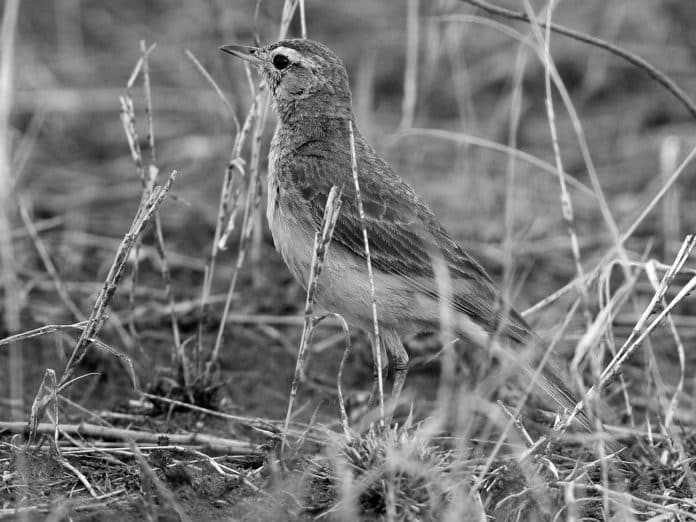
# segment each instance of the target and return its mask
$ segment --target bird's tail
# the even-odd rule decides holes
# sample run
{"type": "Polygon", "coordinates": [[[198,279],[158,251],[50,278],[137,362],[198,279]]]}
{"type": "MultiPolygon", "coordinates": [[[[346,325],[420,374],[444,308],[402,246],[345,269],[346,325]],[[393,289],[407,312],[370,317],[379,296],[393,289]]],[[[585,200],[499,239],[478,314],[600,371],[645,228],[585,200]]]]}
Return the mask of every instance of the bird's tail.
{"type": "MultiPolygon", "coordinates": [[[[459,337],[483,348],[493,348],[506,384],[512,385],[514,400],[519,400],[526,390],[530,388],[531,396],[526,399],[521,411],[524,417],[538,419],[539,409],[551,409],[562,422],[578,407],[579,399],[566,383],[565,374],[551,357],[544,357],[548,344],[538,337],[520,315],[511,309],[508,326],[498,329],[500,334],[492,339],[486,328],[481,328],[466,317],[461,317],[456,329],[459,337]]],[[[598,423],[581,407],[575,414],[575,423],[588,433],[596,433],[598,423]]],[[[623,448],[614,441],[608,440],[604,442],[606,451],[610,453],[619,453],[623,448]]]]}
{"type": "MultiPolygon", "coordinates": [[[[543,360],[543,356],[533,357],[527,362],[517,361],[517,365],[522,364],[524,368],[524,375],[521,381],[526,390],[528,384],[532,383],[532,394],[543,403],[548,405],[554,410],[561,422],[575,411],[580,401],[579,397],[573,392],[567,384],[568,380],[564,378],[565,373],[553,359],[543,360]]],[[[596,433],[598,426],[602,425],[583,408],[578,408],[574,418],[575,423],[588,433],[596,433]]],[[[624,448],[614,440],[605,439],[605,452],[619,455],[624,448]]],[[[546,344],[534,335],[532,350],[537,355],[546,344]]]]}

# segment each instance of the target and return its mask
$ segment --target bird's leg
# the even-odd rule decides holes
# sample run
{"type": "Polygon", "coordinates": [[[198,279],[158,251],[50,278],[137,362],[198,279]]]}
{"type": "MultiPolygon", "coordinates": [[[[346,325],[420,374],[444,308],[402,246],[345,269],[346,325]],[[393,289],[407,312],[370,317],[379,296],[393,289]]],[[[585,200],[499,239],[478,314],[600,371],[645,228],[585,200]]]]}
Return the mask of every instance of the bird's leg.
{"type": "Polygon", "coordinates": [[[402,389],[404,385],[408,369],[409,357],[403,344],[399,336],[392,332],[387,332],[383,337],[384,342],[388,353],[393,357],[393,367],[394,377],[389,412],[387,416],[390,422],[393,413],[398,403],[402,389]]]}
{"type": "MultiPolygon", "coordinates": [[[[379,390],[380,388],[378,366],[376,354],[377,344],[376,344],[374,335],[370,335],[371,340],[373,359],[373,387],[368,402],[368,411],[371,411],[379,406],[379,390]]],[[[384,342],[380,342],[381,359],[382,369],[382,379],[384,382],[389,364],[384,342]]],[[[383,336],[380,336],[381,341],[383,336]]]]}

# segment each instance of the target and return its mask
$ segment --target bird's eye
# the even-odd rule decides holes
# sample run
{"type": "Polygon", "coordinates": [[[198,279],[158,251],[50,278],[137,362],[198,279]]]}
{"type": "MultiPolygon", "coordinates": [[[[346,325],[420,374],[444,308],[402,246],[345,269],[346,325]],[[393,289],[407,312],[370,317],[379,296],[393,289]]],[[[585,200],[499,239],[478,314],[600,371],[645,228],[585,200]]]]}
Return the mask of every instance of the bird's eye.
{"type": "Polygon", "coordinates": [[[278,54],[273,57],[272,62],[273,64],[276,69],[281,70],[285,69],[290,63],[290,61],[287,56],[286,56],[282,54],[278,54]]]}

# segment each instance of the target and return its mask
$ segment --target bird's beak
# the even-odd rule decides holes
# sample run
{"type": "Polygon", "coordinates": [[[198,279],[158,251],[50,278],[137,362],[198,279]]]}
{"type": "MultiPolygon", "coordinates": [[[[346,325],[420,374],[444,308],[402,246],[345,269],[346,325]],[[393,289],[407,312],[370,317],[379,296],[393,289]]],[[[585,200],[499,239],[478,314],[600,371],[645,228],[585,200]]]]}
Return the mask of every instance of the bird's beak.
{"type": "Polygon", "coordinates": [[[256,47],[246,46],[234,44],[231,44],[220,47],[220,50],[224,52],[251,63],[255,65],[259,65],[263,62],[261,55],[261,49],[256,47]]]}

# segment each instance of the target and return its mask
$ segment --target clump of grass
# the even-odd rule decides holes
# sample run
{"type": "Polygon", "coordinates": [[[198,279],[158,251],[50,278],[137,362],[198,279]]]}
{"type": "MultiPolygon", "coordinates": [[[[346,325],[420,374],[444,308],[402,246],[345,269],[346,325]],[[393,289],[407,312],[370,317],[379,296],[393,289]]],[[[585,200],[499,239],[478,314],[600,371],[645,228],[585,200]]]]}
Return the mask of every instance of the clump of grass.
{"type": "Polygon", "coordinates": [[[314,461],[315,471],[311,474],[310,485],[313,490],[324,489],[329,492],[323,497],[312,497],[308,510],[322,512],[325,516],[338,511],[345,520],[348,512],[363,518],[386,517],[399,520],[438,520],[446,508],[455,486],[455,479],[451,472],[452,453],[432,443],[417,430],[397,426],[383,429],[372,426],[368,431],[362,434],[356,434],[334,448],[335,452],[330,458],[323,457],[314,461]]]}

